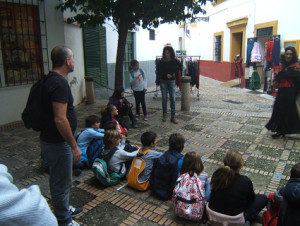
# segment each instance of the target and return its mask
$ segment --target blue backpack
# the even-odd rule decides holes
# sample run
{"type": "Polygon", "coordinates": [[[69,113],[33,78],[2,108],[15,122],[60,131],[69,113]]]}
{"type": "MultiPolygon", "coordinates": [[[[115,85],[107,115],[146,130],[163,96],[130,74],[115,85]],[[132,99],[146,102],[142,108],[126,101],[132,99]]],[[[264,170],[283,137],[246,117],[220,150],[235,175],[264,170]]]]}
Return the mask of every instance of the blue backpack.
{"type": "MultiPolygon", "coordinates": [[[[92,166],[96,158],[102,154],[103,150],[103,140],[101,139],[93,139],[88,146],[86,151],[87,155],[87,158],[90,165],[92,166]]],[[[83,130],[78,133],[78,134],[75,135],[75,140],[77,141],[80,134],[85,130],[83,130]]]]}
{"type": "Polygon", "coordinates": [[[170,151],[166,151],[154,164],[150,179],[150,185],[152,192],[162,199],[167,200],[171,198],[172,196],[176,181],[178,177],[178,160],[183,157],[183,155],[179,153],[172,154],[170,151]]]}
{"type": "Polygon", "coordinates": [[[89,145],[87,149],[87,154],[88,162],[92,165],[97,157],[100,156],[103,151],[103,140],[101,139],[93,139],[91,143],[89,145]]]}

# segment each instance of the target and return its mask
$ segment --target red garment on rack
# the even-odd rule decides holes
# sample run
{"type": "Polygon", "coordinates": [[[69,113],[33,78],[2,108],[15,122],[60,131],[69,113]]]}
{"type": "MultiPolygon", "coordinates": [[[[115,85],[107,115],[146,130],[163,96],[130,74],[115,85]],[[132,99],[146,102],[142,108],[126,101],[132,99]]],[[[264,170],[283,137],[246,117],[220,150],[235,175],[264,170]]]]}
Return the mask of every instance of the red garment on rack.
{"type": "Polygon", "coordinates": [[[268,41],[268,45],[267,50],[266,58],[268,62],[272,62],[272,58],[274,43],[274,41],[268,41]]]}
{"type": "Polygon", "coordinates": [[[178,85],[180,91],[181,89],[181,72],[183,71],[179,70],[178,73],[178,85]]]}

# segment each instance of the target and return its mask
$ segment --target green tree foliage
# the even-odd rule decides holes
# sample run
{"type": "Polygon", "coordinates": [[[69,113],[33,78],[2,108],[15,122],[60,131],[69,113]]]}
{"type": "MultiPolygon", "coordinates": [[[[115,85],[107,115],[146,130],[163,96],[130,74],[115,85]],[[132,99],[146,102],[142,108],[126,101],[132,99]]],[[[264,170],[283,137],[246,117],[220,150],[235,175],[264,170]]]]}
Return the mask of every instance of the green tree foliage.
{"type": "Polygon", "coordinates": [[[118,42],[115,77],[115,88],[123,87],[123,63],[125,51],[126,39],[128,31],[131,30],[137,26],[141,26],[144,28],[155,28],[164,23],[178,23],[187,20],[194,21],[199,13],[206,14],[202,7],[208,1],[212,2],[214,0],[58,0],[62,2],[56,8],[63,11],[68,10],[75,13],[73,17],[68,18],[68,22],[78,22],[81,27],[87,26],[91,26],[95,27],[103,24],[108,20],[112,20],[117,29],[119,37],[118,42]]]}

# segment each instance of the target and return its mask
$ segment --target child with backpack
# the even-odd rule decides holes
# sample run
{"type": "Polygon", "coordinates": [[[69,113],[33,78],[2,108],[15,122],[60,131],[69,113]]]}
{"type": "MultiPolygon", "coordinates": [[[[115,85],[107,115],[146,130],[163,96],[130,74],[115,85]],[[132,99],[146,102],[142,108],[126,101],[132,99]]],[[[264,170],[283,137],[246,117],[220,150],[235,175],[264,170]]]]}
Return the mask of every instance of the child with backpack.
{"type": "MultiPolygon", "coordinates": [[[[278,219],[278,221],[277,225],[280,226],[289,226],[300,225],[300,215],[299,217],[300,209],[300,162],[295,164],[292,168],[290,172],[290,178],[287,183],[279,192],[275,192],[274,195],[274,200],[277,205],[279,205],[280,209],[279,216],[276,220],[278,219]]],[[[265,223],[265,218],[264,221],[265,223]]]]}
{"type": "Polygon", "coordinates": [[[99,155],[103,148],[103,142],[102,140],[104,136],[104,129],[100,129],[100,120],[98,116],[94,115],[89,115],[85,120],[85,126],[86,128],[79,133],[76,137],[77,142],[78,146],[82,153],[81,157],[81,161],[77,163],[73,163],[73,169],[82,169],[86,167],[90,168],[92,165],[95,158],[99,155]],[[95,150],[91,151],[89,148],[92,142],[96,142],[96,146],[95,150]]]}
{"type": "Polygon", "coordinates": [[[172,195],[175,184],[180,172],[184,157],[181,153],[184,148],[185,140],[184,136],[178,133],[172,133],[169,138],[169,150],[163,153],[161,157],[157,159],[156,163],[154,165],[151,175],[150,182],[151,190],[160,198],[166,200],[171,199],[172,195]]]}
{"type": "Polygon", "coordinates": [[[182,167],[180,171],[181,174],[177,180],[173,193],[172,201],[175,213],[177,216],[190,220],[201,220],[204,213],[207,197],[209,197],[210,189],[208,181],[208,174],[203,171],[204,167],[201,158],[199,154],[195,152],[188,152],[185,156],[183,162],[182,167]],[[205,195],[208,194],[208,196],[205,195]]]}
{"type": "Polygon", "coordinates": [[[148,120],[145,99],[145,94],[147,90],[147,80],[143,71],[139,66],[139,62],[137,60],[133,60],[130,62],[129,71],[130,71],[129,75],[131,88],[132,88],[135,99],[136,107],[136,120],[138,120],[140,116],[140,103],[142,106],[144,116],[144,120],[147,121],[148,120]]]}
{"type": "Polygon", "coordinates": [[[132,152],[128,152],[123,149],[119,146],[119,144],[122,138],[118,130],[109,130],[105,132],[103,140],[104,144],[103,157],[105,160],[107,155],[110,155],[110,157],[107,161],[107,166],[108,172],[114,172],[120,174],[121,178],[125,176],[126,172],[129,167],[131,163],[133,158],[137,156],[138,150],[132,152]]]}
{"type": "Polygon", "coordinates": [[[157,140],[157,134],[153,132],[149,131],[142,134],[141,138],[141,142],[143,146],[139,151],[137,155],[133,160],[131,165],[130,170],[127,176],[127,181],[129,186],[138,190],[142,191],[146,191],[149,187],[150,184],[149,181],[150,178],[154,160],[160,157],[163,153],[158,152],[154,150],[157,140]]]}

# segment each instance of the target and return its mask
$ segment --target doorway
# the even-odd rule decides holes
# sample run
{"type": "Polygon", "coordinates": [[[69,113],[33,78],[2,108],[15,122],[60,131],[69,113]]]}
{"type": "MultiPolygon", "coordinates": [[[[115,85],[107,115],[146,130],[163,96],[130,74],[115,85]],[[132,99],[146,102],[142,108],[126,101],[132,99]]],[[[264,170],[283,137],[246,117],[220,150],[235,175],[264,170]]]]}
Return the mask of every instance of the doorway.
{"type": "Polygon", "coordinates": [[[236,33],[232,33],[232,40],[231,57],[231,62],[234,62],[234,60],[238,54],[242,57],[243,55],[243,51],[242,47],[243,43],[243,32],[240,32],[236,33]]]}

